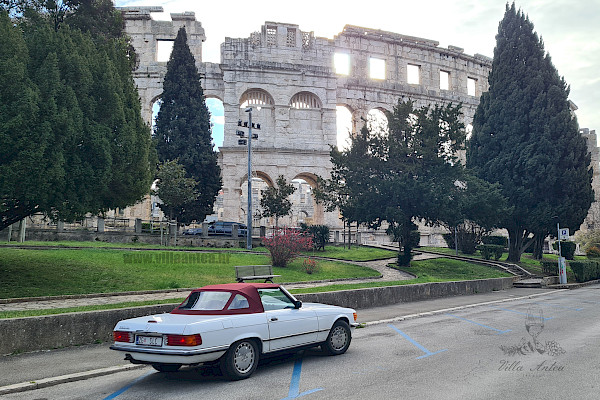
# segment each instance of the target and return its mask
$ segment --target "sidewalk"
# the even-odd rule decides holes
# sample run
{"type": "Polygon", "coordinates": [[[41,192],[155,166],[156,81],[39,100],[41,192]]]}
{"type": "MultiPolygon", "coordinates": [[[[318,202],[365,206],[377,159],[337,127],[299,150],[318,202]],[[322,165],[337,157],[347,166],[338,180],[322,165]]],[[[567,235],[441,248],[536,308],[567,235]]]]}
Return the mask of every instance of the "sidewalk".
{"type": "MultiPolygon", "coordinates": [[[[118,372],[131,367],[138,368],[122,360],[122,355],[108,349],[109,343],[74,347],[55,350],[6,356],[0,357],[0,368],[3,372],[0,376],[0,396],[3,392],[3,387],[21,383],[25,385],[43,380],[44,384],[49,385],[57,384],[63,381],[85,379],[95,376],[118,372]]],[[[437,312],[446,312],[450,308],[463,308],[482,303],[510,301],[531,296],[535,297],[557,292],[556,290],[544,289],[517,288],[508,290],[474,295],[450,297],[410,303],[402,303],[389,306],[358,310],[358,320],[368,326],[372,324],[417,317],[437,312]]]]}

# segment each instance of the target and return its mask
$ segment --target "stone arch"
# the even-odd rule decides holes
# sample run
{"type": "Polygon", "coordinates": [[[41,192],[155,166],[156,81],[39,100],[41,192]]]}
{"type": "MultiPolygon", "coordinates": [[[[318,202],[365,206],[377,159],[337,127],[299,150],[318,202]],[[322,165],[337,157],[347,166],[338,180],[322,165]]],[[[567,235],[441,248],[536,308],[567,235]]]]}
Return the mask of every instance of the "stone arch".
{"type": "MultiPolygon", "coordinates": [[[[310,196],[306,198],[306,193],[299,193],[298,195],[300,199],[300,206],[295,208],[296,214],[303,212],[307,215],[302,222],[313,224],[325,224],[325,210],[323,205],[316,203],[312,192],[318,185],[318,179],[316,174],[308,172],[302,172],[297,174],[296,174],[292,181],[301,180],[305,182],[311,187],[310,196]],[[312,212],[312,217],[309,216],[312,212]]],[[[298,215],[296,218],[299,221],[298,215]]],[[[292,217],[293,220],[294,215],[292,217]]]]}
{"type": "Polygon", "coordinates": [[[322,103],[319,97],[315,94],[311,92],[307,91],[301,91],[294,94],[290,100],[289,105],[291,108],[298,109],[322,109],[322,103]]]}
{"type": "MultiPolygon", "coordinates": [[[[266,173],[262,171],[252,171],[253,178],[259,178],[268,184],[268,186],[274,187],[275,185],[274,181],[269,174],[266,173]]],[[[247,183],[247,174],[244,174],[242,178],[239,180],[240,186],[239,184],[240,187],[246,183],[247,183]]]]}
{"type": "Polygon", "coordinates": [[[388,120],[386,114],[388,110],[382,107],[374,107],[369,110],[367,114],[367,126],[372,133],[377,132],[386,133],[388,130],[388,120]]]}
{"type": "Polygon", "coordinates": [[[273,98],[270,93],[263,89],[259,88],[250,88],[245,91],[241,96],[239,102],[241,108],[245,108],[249,106],[273,107],[275,103],[273,98]]]}

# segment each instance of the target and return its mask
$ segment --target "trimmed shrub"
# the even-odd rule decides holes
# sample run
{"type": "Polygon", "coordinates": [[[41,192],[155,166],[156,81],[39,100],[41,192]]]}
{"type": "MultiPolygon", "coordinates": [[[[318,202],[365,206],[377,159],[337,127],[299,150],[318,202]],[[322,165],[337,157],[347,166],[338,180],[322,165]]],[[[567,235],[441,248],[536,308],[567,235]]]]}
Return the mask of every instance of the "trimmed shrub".
{"type": "Polygon", "coordinates": [[[584,282],[597,279],[600,279],[600,262],[596,260],[584,260],[580,261],[572,261],[568,263],[575,276],[576,282],[584,282]]]}
{"type": "Polygon", "coordinates": [[[503,236],[489,235],[491,236],[486,236],[482,237],[482,243],[486,245],[499,245],[503,247],[504,248],[508,246],[508,238],[507,238],[503,236]]]}
{"type": "Polygon", "coordinates": [[[488,244],[484,244],[479,246],[479,249],[482,255],[485,260],[489,260],[493,257],[496,261],[500,259],[503,253],[504,249],[504,247],[500,245],[488,244]]]}
{"type": "Polygon", "coordinates": [[[448,247],[448,248],[455,249],[454,238],[454,234],[450,233],[446,233],[442,235],[444,240],[446,243],[448,247]]]}
{"type": "Polygon", "coordinates": [[[586,252],[586,256],[589,258],[600,258],[600,248],[596,246],[593,246],[589,248],[588,249],[586,252]]]}
{"type": "Polygon", "coordinates": [[[314,247],[317,250],[325,250],[325,245],[329,242],[330,232],[329,227],[325,225],[311,225],[309,226],[303,225],[302,228],[312,238],[314,247]]]}
{"type": "MultiPolygon", "coordinates": [[[[576,248],[576,244],[575,242],[567,241],[561,241],[561,252],[562,256],[569,260],[574,260],[574,257],[576,248]]],[[[553,245],[553,249],[558,251],[558,242],[554,242],[553,245]]]]}
{"type": "Polygon", "coordinates": [[[403,252],[398,252],[397,255],[397,265],[400,267],[410,267],[410,262],[412,258],[412,254],[406,254],[403,252]]]}
{"type": "Polygon", "coordinates": [[[558,276],[559,272],[558,267],[558,262],[553,260],[543,260],[541,261],[542,267],[542,272],[545,274],[553,276],[558,276]]]}

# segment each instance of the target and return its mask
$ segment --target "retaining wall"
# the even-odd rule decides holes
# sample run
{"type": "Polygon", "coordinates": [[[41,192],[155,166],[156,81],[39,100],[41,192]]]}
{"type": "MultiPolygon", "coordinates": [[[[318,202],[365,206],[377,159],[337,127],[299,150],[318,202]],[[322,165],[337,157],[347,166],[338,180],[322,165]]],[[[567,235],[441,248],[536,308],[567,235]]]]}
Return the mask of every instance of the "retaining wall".
{"type": "MultiPolygon", "coordinates": [[[[158,313],[169,312],[174,308],[173,304],[156,305],[113,310],[97,311],[11,319],[0,319],[0,354],[6,354],[42,350],[86,344],[112,341],[112,329],[119,320],[158,313]]],[[[514,278],[497,278],[495,279],[406,285],[297,295],[297,298],[305,302],[316,302],[356,308],[356,309],[410,302],[443,297],[488,292],[512,288],[514,278]]]]}

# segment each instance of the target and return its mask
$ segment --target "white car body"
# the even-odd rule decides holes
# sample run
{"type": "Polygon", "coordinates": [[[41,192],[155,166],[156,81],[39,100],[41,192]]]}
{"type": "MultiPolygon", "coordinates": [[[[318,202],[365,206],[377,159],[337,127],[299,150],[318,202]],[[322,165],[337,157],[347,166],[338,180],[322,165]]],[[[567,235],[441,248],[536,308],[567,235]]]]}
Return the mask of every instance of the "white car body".
{"type": "MultiPolygon", "coordinates": [[[[251,342],[256,345],[256,349],[252,349],[253,345],[247,346],[247,350],[256,350],[256,363],[260,355],[288,349],[331,344],[329,354],[340,354],[346,351],[351,339],[349,326],[356,326],[356,313],[353,309],[315,303],[302,304],[279,285],[265,284],[239,283],[235,284],[207,286],[192,292],[186,301],[171,313],[134,318],[121,321],[115,326],[115,342],[110,348],[125,353],[125,358],[133,363],[147,363],[162,371],[161,365],[172,365],[174,371],[181,365],[195,365],[219,360],[231,349],[233,344],[251,342]],[[214,292],[231,292],[231,298],[222,302],[232,308],[237,300],[249,301],[249,307],[218,310],[212,309],[198,312],[218,313],[210,315],[194,314],[190,315],[185,312],[195,312],[193,302],[200,303],[209,296],[220,296],[214,292]],[[189,340],[189,345],[168,345],[173,337],[183,342],[189,340]],[[336,332],[333,339],[330,334],[335,324],[336,332]],[[238,288],[244,291],[239,292],[231,288],[238,288]],[[202,291],[211,293],[205,296],[202,291]],[[227,312],[236,313],[222,315],[227,312]]],[[[229,376],[235,380],[247,377],[243,372],[241,376],[229,376]]],[[[205,300],[204,305],[213,304],[205,300]]],[[[248,376],[254,371],[254,365],[248,376]]]]}

